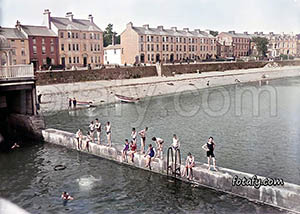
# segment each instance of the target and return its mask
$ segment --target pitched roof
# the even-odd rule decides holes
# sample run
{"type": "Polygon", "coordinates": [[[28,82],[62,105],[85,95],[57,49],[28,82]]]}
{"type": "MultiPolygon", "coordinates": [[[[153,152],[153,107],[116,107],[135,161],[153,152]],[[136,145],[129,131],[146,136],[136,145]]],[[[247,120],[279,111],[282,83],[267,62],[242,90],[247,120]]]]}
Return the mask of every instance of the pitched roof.
{"type": "Polygon", "coordinates": [[[8,39],[26,39],[26,34],[25,36],[22,32],[15,28],[4,28],[0,27],[0,35],[1,35],[8,39]]]}
{"type": "Polygon", "coordinates": [[[22,28],[27,35],[32,36],[53,36],[57,37],[56,36],[55,32],[50,29],[46,28],[48,27],[42,26],[35,26],[25,25],[21,25],[22,28]]]}
{"type": "Polygon", "coordinates": [[[104,50],[118,49],[121,49],[121,45],[119,44],[115,44],[117,45],[110,45],[104,48],[104,50]]]}
{"type": "Polygon", "coordinates": [[[222,34],[233,37],[234,38],[246,38],[251,39],[252,38],[251,35],[242,33],[238,33],[226,32],[222,32],[219,34],[222,34]]]}
{"type": "Polygon", "coordinates": [[[131,28],[139,34],[153,35],[172,36],[178,36],[197,37],[209,37],[213,38],[213,36],[203,31],[190,31],[180,30],[164,29],[153,28],[137,27],[133,27],[131,28]]]}
{"type": "Polygon", "coordinates": [[[51,17],[51,23],[55,25],[59,30],[72,30],[91,31],[95,31],[102,32],[102,31],[96,24],[91,22],[90,20],[78,19],[73,19],[73,21],[72,22],[69,18],[59,17],[51,17]]]}

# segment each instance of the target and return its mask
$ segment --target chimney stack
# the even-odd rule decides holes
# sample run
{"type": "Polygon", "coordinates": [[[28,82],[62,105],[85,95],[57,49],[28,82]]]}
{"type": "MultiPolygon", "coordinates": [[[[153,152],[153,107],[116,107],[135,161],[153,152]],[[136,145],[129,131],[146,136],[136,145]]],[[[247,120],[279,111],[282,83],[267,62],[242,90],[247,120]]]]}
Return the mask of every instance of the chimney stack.
{"type": "Polygon", "coordinates": [[[248,35],[248,32],[246,31],[243,33],[246,35],[248,35]]]}
{"type": "Polygon", "coordinates": [[[183,28],[183,31],[188,32],[189,32],[189,28],[183,28]]]}
{"type": "Polygon", "coordinates": [[[67,12],[66,15],[67,19],[68,17],[70,21],[73,21],[73,18],[74,16],[72,12],[67,12]]]}
{"type": "Polygon", "coordinates": [[[175,33],[177,31],[177,27],[172,27],[171,30],[173,30],[175,33]]]}
{"type": "Polygon", "coordinates": [[[145,24],[144,26],[143,24],[143,28],[147,29],[148,31],[149,27],[149,24],[145,24]]]}
{"type": "Polygon", "coordinates": [[[15,28],[16,26],[17,30],[21,31],[21,25],[19,20],[17,20],[16,23],[15,28]]]}
{"type": "Polygon", "coordinates": [[[157,29],[161,31],[163,31],[163,26],[158,26],[157,29]]]}
{"type": "Polygon", "coordinates": [[[126,26],[126,27],[131,29],[133,27],[133,23],[131,22],[129,22],[126,26]]]}
{"type": "Polygon", "coordinates": [[[43,25],[44,25],[50,29],[51,29],[51,13],[49,9],[45,9],[43,15],[44,16],[43,25]]]}
{"type": "Polygon", "coordinates": [[[200,34],[201,33],[200,29],[195,29],[194,31],[200,34]]]}
{"type": "Polygon", "coordinates": [[[94,16],[93,18],[92,14],[89,14],[88,18],[92,24],[93,22],[94,24],[93,20],[94,16]]]}
{"type": "Polygon", "coordinates": [[[234,34],[235,34],[235,31],[230,31],[227,33],[234,34]]]}

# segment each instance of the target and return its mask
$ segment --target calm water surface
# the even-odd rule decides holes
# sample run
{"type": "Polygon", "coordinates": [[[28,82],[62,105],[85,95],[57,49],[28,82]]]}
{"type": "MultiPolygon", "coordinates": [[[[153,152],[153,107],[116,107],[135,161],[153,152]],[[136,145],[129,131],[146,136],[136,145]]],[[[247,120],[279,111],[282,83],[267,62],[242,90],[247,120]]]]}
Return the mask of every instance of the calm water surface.
{"type": "MultiPolygon", "coordinates": [[[[139,129],[149,126],[147,145],[153,135],[165,139],[167,145],[171,144],[172,134],[176,133],[180,138],[183,157],[190,151],[194,154],[197,161],[206,161],[205,152],[200,149],[209,136],[214,136],[217,145],[216,149],[217,165],[265,176],[282,178],[287,182],[300,184],[300,89],[300,78],[291,78],[271,81],[267,84],[253,83],[206,89],[174,96],[166,96],[147,99],[135,105],[129,104],[115,104],[89,109],[48,113],[45,118],[47,126],[73,132],[80,128],[86,131],[90,121],[98,117],[103,124],[109,120],[112,124],[112,131],[113,143],[121,145],[125,138],[130,138],[130,132],[132,127],[139,129]],[[236,95],[247,90],[268,90],[273,94],[271,107],[268,93],[261,93],[258,115],[253,109],[251,93],[245,93],[241,102],[236,102],[236,95]],[[274,104],[277,109],[274,114],[274,104]],[[242,108],[242,114],[237,110],[242,108]]],[[[175,182],[163,176],[124,166],[96,157],[48,144],[38,144],[38,145],[22,148],[10,153],[0,155],[0,196],[10,200],[32,213],[282,213],[283,211],[267,206],[254,204],[242,199],[207,189],[180,182],[175,182]],[[60,196],[62,191],[69,191],[75,200],[63,206],[60,196]],[[68,167],[62,171],[54,171],[53,167],[58,164],[63,164],[68,167]]]]}

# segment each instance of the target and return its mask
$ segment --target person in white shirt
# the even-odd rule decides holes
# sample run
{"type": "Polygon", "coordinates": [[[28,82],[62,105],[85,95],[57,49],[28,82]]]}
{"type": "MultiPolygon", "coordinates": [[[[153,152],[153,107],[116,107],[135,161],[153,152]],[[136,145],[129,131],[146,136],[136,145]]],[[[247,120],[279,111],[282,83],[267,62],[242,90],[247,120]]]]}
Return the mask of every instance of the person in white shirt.
{"type": "Polygon", "coordinates": [[[78,129],[78,130],[75,135],[75,136],[77,140],[78,145],[77,146],[78,150],[81,149],[82,149],[82,133],[80,129],[78,129]]]}
{"type": "Polygon", "coordinates": [[[111,126],[110,122],[107,122],[106,127],[107,141],[108,142],[107,145],[110,146],[112,145],[111,138],[111,126]]]}
{"type": "Polygon", "coordinates": [[[93,143],[94,143],[94,138],[95,126],[93,121],[92,120],[89,126],[90,135],[93,143]]]}
{"type": "Polygon", "coordinates": [[[95,126],[97,138],[98,144],[101,144],[101,124],[98,119],[97,117],[95,121],[95,126]]]}
{"type": "Polygon", "coordinates": [[[176,149],[178,149],[180,148],[180,143],[178,138],[175,133],[174,135],[173,133],[173,140],[172,147],[175,153],[176,149]]]}
{"type": "Polygon", "coordinates": [[[139,130],[139,134],[141,137],[141,154],[144,154],[145,153],[144,149],[145,150],[146,137],[146,133],[148,129],[148,127],[146,127],[146,128],[140,131],[139,130]]]}
{"type": "Polygon", "coordinates": [[[152,140],[153,141],[155,141],[157,148],[157,158],[159,158],[163,159],[163,146],[164,140],[160,138],[153,137],[152,140]]]}
{"type": "Polygon", "coordinates": [[[137,141],[137,133],[135,128],[132,128],[131,136],[133,141],[136,143],[137,141]]]}
{"type": "Polygon", "coordinates": [[[194,158],[190,152],[189,152],[186,160],[186,164],[185,169],[182,175],[183,178],[186,174],[187,179],[191,180],[193,177],[193,173],[192,169],[195,165],[194,158]]]}

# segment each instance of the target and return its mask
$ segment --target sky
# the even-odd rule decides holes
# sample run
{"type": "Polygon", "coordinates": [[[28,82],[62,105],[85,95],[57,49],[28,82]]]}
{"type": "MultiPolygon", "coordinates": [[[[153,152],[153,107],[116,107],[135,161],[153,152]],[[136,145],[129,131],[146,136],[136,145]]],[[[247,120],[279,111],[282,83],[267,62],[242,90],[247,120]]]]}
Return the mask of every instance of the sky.
{"type": "Polygon", "coordinates": [[[116,32],[121,33],[125,28],[127,23],[131,21],[134,26],[141,26],[148,23],[152,27],[156,27],[162,24],[166,29],[175,26],[179,29],[187,27],[192,30],[194,29],[224,31],[234,30],[237,32],[243,32],[247,31],[250,33],[257,31],[281,33],[300,33],[300,0],[83,0],[85,1],[73,0],[0,0],[0,26],[7,27],[13,27],[18,19],[22,24],[41,25],[43,21],[43,13],[44,9],[49,9],[52,16],[64,17],[66,13],[72,11],[75,18],[87,19],[89,13],[94,16],[94,21],[103,31],[108,24],[112,23],[116,32]]]}

